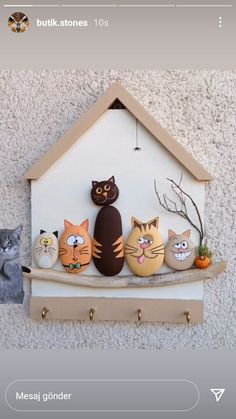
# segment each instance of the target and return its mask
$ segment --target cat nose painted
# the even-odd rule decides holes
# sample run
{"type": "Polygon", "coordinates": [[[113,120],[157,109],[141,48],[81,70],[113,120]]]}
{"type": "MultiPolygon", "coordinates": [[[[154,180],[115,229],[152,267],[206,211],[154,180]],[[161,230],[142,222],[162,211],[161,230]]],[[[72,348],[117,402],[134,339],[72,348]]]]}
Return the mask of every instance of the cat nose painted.
{"type": "Polygon", "coordinates": [[[147,242],[143,242],[145,243],[140,244],[140,247],[143,249],[145,249],[149,247],[151,245],[147,242]]]}
{"type": "Polygon", "coordinates": [[[105,196],[107,198],[108,193],[107,192],[103,192],[103,196],[105,196]]]}

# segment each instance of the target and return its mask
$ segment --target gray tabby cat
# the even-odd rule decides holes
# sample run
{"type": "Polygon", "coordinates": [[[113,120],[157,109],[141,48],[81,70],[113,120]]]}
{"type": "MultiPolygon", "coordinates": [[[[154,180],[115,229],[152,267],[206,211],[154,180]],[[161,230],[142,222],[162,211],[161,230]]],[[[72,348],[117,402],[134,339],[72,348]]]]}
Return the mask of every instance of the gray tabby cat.
{"type": "Polygon", "coordinates": [[[22,226],[20,226],[15,229],[0,229],[0,304],[22,304],[24,296],[23,285],[23,281],[22,268],[21,266],[19,248],[20,250],[20,239],[22,230],[22,226]]]}

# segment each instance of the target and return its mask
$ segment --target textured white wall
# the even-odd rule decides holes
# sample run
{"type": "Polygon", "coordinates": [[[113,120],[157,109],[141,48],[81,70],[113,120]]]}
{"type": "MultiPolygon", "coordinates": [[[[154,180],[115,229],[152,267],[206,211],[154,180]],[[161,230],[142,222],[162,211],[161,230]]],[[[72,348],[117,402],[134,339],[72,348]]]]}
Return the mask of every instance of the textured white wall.
{"type": "MultiPolygon", "coordinates": [[[[236,303],[235,267],[236,253],[235,227],[236,195],[235,191],[236,131],[235,117],[236,111],[236,72],[224,71],[65,71],[17,72],[5,71],[0,74],[0,226],[14,226],[22,222],[24,226],[22,245],[22,261],[29,264],[31,258],[30,241],[30,186],[23,178],[25,173],[71,125],[109,86],[113,82],[119,80],[188,151],[214,175],[214,181],[207,186],[205,216],[205,223],[209,244],[215,254],[215,259],[225,259],[229,261],[228,273],[215,280],[208,281],[204,287],[205,294],[206,320],[204,324],[198,326],[146,324],[106,323],[95,324],[74,322],[34,322],[27,317],[29,290],[29,285],[25,283],[26,293],[26,301],[23,309],[18,306],[0,306],[0,348],[135,348],[146,349],[165,348],[169,349],[196,348],[233,348],[236,344],[236,303]]],[[[46,202],[45,211],[50,209],[50,202],[46,202]]]]}

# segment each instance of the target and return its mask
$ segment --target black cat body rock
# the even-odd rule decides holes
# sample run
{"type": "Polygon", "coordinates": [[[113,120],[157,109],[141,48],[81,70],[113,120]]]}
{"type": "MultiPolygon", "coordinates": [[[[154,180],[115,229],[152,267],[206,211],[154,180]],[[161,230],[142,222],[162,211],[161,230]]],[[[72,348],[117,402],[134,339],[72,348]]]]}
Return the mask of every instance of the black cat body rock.
{"type": "Polygon", "coordinates": [[[124,262],[124,245],[122,233],[122,223],[119,211],[110,205],[116,201],[119,195],[119,190],[115,182],[114,175],[106,181],[92,181],[92,186],[91,197],[94,203],[103,207],[99,212],[96,219],[94,231],[93,250],[93,260],[95,265],[99,272],[106,276],[115,276],[122,270],[124,262]]]}

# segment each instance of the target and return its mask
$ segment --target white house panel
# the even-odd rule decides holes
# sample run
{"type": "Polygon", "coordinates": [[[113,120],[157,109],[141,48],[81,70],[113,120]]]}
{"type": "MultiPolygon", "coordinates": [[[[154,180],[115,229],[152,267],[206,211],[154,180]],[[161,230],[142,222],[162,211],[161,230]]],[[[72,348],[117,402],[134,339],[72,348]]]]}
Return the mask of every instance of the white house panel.
{"type": "MultiPolygon", "coordinates": [[[[32,238],[33,242],[41,229],[52,231],[59,230],[59,235],[63,230],[63,222],[65,218],[75,224],[79,224],[88,217],[90,223],[89,230],[91,237],[93,234],[94,224],[99,208],[92,201],[90,195],[92,180],[104,180],[114,175],[120,191],[119,199],[113,204],[121,213],[123,225],[123,232],[126,239],[131,229],[131,217],[134,216],[141,221],[145,222],[157,216],[161,217],[159,228],[164,240],[167,241],[167,233],[169,228],[179,233],[189,228],[189,223],[177,216],[166,212],[159,204],[154,189],[154,180],[156,178],[160,194],[166,192],[170,197],[174,198],[170,185],[166,178],[171,178],[178,182],[182,173],[183,178],[182,185],[185,191],[189,192],[198,205],[201,215],[204,220],[204,182],[199,182],[142,126],[138,123],[138,141],[141,151],[133,151],[137,141],[136,120],[127,110],[107,110],[99,119],[53,167],[39,179],[31,182],[32,192],[32,238]]],[[[180,298],[180,295],[191,298],[195,295],[202,295],[202,284],[186,284],[163,289],[137,290],[130,290],[122,291],[127,295],[138,295],[142,296],[155,295],[165,298],[180,298]]],[[[32,291],[33,295],[80,295],[87,292],[77,287],[33,281],[32,291]]],[[[86,275],[99,275],[92,262],[86,271],[86,275]]],[[[96,295],[103,293],[114,296],[114,290],[93,290],[96,295]]],[[[197,244],[199,239],[197,233],[191,228],[193,241],[197,244]]],[[[130,274],[129,268],[125,265],[119,276],[130,274]]],[[[168,267],[163,265],[160,272],[170,271],[168,267]]],[[[190,217],[195,217],[193,209],[189,210],[190,217]]],[[[55,269],[63,270],[59,261],[55,269]]],[[[117,289],[116,294],[120,295],[121,291],[117,289]]],[[[88,295],[92,295],[91,288],[88,295]]]]}

